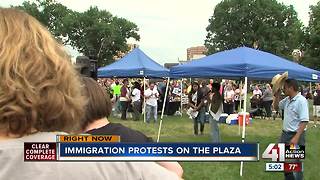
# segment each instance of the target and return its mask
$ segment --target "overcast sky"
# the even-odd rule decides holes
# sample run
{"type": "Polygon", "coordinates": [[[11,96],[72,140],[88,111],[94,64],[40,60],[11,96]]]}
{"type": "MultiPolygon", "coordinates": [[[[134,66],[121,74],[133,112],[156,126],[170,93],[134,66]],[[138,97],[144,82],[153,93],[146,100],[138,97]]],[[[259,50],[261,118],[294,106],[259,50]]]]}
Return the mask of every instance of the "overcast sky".
{"type": "MultiPolygon", "coordinates": [[[[205,29],[208,25],[208,20],[213,13],[215,7],[221,0],[80,0],[57,0],[69,8],[78,11],[85,11],[91,6],[98,6],[99,9],[105,9],[116,16],[125,18],[137,24],[139,28],[139,33],[142,39],[138,42],[131,42],[139,44],[140,48],[149,56],[161,64],[168,62],[175,62],[179,59],[184,61],[186,58],[186,49],[193,46],[203,45],[206,35],[206,31],[205,29]]],[[[287,5],[293,5],[301,21],[306,25],[308,24],[309,16],[309,6],[316,4],[318,0],[278,0],[278,2],[282,2],[287,5]]],[[[0,6],[7,7],[10,5],[17,5],[22,4],[23,0],[0,0],[0,6]]]]}

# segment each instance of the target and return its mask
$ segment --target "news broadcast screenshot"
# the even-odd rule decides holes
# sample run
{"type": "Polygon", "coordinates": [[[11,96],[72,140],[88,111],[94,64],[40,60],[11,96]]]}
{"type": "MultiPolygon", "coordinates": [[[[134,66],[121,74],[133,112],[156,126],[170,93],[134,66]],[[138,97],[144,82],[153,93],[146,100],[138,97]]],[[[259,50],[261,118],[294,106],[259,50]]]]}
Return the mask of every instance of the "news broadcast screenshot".
{"type": "Polygon", "coordinates": [[[319,162],[320,110],[320,2],[314,0],[297,1],[281,0],[194,0],[182,1],[164,0],[158,1],[134,0],[0,0],[0,180],[187,180],[278,180],[317,180],[320,176],[319,162]]]}

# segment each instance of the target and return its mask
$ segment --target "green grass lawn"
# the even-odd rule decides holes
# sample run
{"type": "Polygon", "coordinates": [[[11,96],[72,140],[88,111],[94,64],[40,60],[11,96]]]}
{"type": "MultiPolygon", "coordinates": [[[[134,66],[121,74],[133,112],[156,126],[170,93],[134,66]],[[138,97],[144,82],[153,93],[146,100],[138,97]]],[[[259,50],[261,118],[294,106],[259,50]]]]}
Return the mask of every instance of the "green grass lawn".
{"type": "MultiPolygon", "coordinates": [[[[278,119],[274,121],[272,120],[268,120],[254,119],[253,124],[246,127],[246,142],[260,142],[260,162],[248,162],[244,163],[244,176],[240,177],[239,173],[240,167],[240,162],[181,162],[184,170],[184,179],[189,180],[215,180],[250,179],[263,179],[267,180],[274,179],[283,179],[283,174],[274,172],[265,172],[265,163],[271,160],[261,160],[261,154],[269,143],[276,143],[281,132],[282,121],[278,119]]],[[[194,136],[192,120],[187,118],[186,116],[170,116],[164,117],[160,141],[161,142],[210,142],[210,131],[209,124],[206,124],[205,129],[205,134],[202,136],[194,136]]],[[[320,155],[319,151],[320,145],[319,139],[320,135],[320,127],[316,128],[310,128],[314,124],[310,123],[306,136],[306,158],[304,161],[304,177],[308,180],[318,179],[320,175],[320,170],[319,166],[320,159],[320,155]]],[[[124,121],[114,118],[110,118],[110,122],[119,122],[127,126],[140,131],[151,137],[155,140],[157,139],[158,124],[146,124],[141,121],[124,121]]],[[[241,142],[241,137],[239,134],[239,129],[237,125],[233,125],[219,124],[222,142],[241,142]]]]}

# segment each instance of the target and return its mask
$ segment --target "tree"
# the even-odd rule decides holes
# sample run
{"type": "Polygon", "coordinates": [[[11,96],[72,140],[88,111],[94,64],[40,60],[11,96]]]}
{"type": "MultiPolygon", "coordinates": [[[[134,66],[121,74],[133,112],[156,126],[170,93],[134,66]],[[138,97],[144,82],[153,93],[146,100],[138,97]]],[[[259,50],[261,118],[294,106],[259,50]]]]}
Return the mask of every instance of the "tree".
{"type": "Polygon", "coordinates": [[[310,13],[309,25],[306,31],[306,49],[305,56],[303,59],[302,64],[303,64],[309,67],[320,70],[320,63],[319,59],[320,55],[320,2],[319,2],[314,6],[310,6],[310,13]]]}
{"type": "Polygon", "coordinates": [[[208,53],[211,54],[223,50],[235,48],[241,46],[253,47],[254,44],[257,44],[259,49],[283,56],[288,56],[291,54],[292,50],[300,47],[303,38],[302,23],[298,20],[296,11],[294,10],[293,6],[286,6],[277,2],[276,0],[224,0],[215,7],[213,16],[209,20],[209,24],[206,29],[208,33],[205,41],[205,45],[208,49],[208,53]]]}
{"type": "Polygon", "coordinates": [[[96,57],[98,60],[98,65],[102,66],[113,62],[113,57],[120,52],[128,52],[127,39],[133,38],[139,41],[140,37],[137,32],[138,30],[137,26],[133,23],[125,19],[112,16],[110,13],[104,10],[100,10],[96,7],[91,7],[86,12],[80,13],[75,12],[66,19],[66,25],[64,31],[67,35],[68,39],[67,41],[73,46],[77,47],[79,51],[87,55],[96,57]]]}
{"type": "Polygon", "coordinates": [[[89,56],[98,60],[98,65],[103,66],[113,62],[113,57],[118,55],[121,52],[128,52],[127,39],[132,38],[139,40],[140,38],[137,25],[123,18],[119,18],[104,10],[100,10],[96,7],[91,7],[86,11],[82,13],[71,10],[54,0],[37,0],[34,2],[24,2],[19,8],[24,10],[37,19],[51,31],[55,37],[65,44],[69,44],[80,52],[87,56],[89,56]]]}
{"type": "Polygon", "coordinates": [[[61,40],[61,36],[63,36],[62,29],[64,25],[64,18],[72,13],[72,11],[66,7],[59,3],[58,3],[54,0],[38,0],[34,2],[27,1],[23,2],[22,6],[18,6],[17,8],[19,8],[25,11],[34,17],[50,30],[53,35],[61,40]]]}

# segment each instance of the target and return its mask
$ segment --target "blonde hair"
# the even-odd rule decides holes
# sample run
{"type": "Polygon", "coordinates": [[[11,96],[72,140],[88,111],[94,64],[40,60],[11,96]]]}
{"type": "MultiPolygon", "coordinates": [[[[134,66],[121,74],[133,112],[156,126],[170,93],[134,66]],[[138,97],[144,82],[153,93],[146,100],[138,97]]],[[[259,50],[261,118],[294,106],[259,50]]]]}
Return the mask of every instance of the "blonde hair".
{"type": "Polygon", "coordinates": [[[81,92],[81,87],[79,78],[77,73],[72,66],[70,58],[65,52],[63,48],[52,36],[48,30],[44,27],[33,17],[22,11],[10,8],[0,8],[0,129],[8,134],[13,134],[21,136],[31,133],[32,130],[43,131],[60,131],[71,132],[78,129],[80,120],[83,114],[83,109],[85,102],[81,92]]]}

